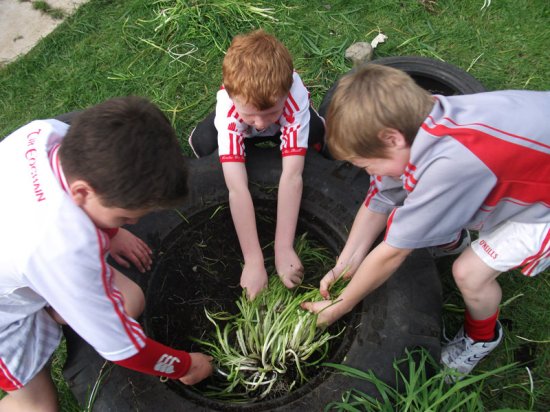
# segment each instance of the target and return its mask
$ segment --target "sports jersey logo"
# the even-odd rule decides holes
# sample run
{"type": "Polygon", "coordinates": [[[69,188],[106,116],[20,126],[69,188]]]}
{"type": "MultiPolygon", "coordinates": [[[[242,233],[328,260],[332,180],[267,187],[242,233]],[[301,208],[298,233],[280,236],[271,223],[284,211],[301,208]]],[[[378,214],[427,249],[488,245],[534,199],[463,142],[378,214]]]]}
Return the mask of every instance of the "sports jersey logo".
{"type": "Polygon", "coordinates": [[[295,116],[292,114],[284,114],[284,116],[287,122],[291,124],[295,122],[295,116]]]}
{"type": "Polygon", "coordinates": [[[177,362],[178,364],[180,361],[180,359],[174,356],[169,355],[167,354],[163,354],[159,359],[155,365],[153,369],[156,371],[168,374],[172,374],[175,370],[173,365],[177,362]]]}

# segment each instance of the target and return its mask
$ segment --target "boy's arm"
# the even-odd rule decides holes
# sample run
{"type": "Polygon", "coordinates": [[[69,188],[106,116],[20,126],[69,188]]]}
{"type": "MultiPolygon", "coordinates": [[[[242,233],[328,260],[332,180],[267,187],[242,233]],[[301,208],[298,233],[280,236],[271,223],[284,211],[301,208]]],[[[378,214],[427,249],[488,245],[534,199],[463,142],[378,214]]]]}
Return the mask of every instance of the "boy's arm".
{"type": "Polygon", "coordinates": [[[146,346],[140,350],[137,354],[129,358],[113,362],[121,366],[144,373],[158,376],[162,376],[174,379],[178,379],[183,383],[187,385],[192,385],[201,381],[212,374],[213,368],[211,364],[212,357],[199,353],[189,353],[185,351],[176,350],[166,346],[149,338],[146,338],[146,346]]]}
{"type": "Polygon", "coordinates": [[[44,239],[33,252],[32,257],[28,259],[24,268],[25,279],[30,288],[43,298],[61,318],[106,359],[132,369],[155,375],[178,379],[185,383],[196,382],[211,373],[208,356],[197,354],[193,354],[167,347],[147,337],[138,323],[126,313],[125,297],[116,285],[117,272],[105,261],[108,244],[108,238],[103,231],[98,230],[88,218],[78,214],[72,215],[73,219],[81,224],[79,232],[74,230],[70,233],[62,223],[67,220],[74,205],[64,210],[58,216],[61,222],[55,220],[45,235],[44,239]],[[51,246],[56,240],[60,244],[60,239],[64,240],[63,253],[51,253],[51,246]]]}
{"type": "Polygon", "coordinates": [[[302,174],[304,166],[304,156],[284,156],[283,161],[282,172],[279,184],[278,195],[277,218],[275,240],[275,261],[277,272],[284,284],[290,288],[300,284],[304,274],[304,269],[301,262],[294,249],[294,240],[303,187],[302,174]]]}
{"type": "Polygon", "coordinates": [[[352,277],[374,243],[386,225],[387,216],[383,214],[374,212],[370,210],[363,204],[359,209],[352,226],[350,234],[343,250],[338,258],[335,266],[325,275],[320,284],[320,293],[325,299],[329,299],[329,287],[342,275],[347,279],[352,277]]]}
{"type": "Polygon", "coordinates": [[[354,306],[358,303],[366,296],[385,282],[398,268],[410,253],[413,249],[398,249],[391,246],[384,242],[382,242],[368,254],[359,267],[350,282],[345,288],[341,294],[335,301],[327,300],[316,302],[306,302],[302,304],[302,308],[318,314],[317,324],[325,326],[331,324],[352,310],[354,306]]]}
{"type": "Polygon", "coordinates": [[[248,188],[248,182],[245,164],[240,162],[224,162],[222,165],[225,181],[229,192],[229,201],[231,213],[238,237],[240,246],[244,257],[244,266],[241,277],[241,286],[247,290],[248,297],[252,299],[263,289],[267,286],[268,279],[264,263],[263,253],[260,244],[257,232],[254,208],[252,198],[248,188]]]}

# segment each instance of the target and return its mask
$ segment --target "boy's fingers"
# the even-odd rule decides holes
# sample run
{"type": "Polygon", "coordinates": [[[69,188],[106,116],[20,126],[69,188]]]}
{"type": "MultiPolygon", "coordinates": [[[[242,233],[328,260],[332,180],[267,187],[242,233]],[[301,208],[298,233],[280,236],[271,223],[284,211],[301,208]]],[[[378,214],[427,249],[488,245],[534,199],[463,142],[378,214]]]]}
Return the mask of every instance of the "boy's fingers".
{"type": "Polygon", "coordinates": [[[312,302],[302,302],[300,305],[302,309],[307,310],[305,311],[310,311],[311,313],[311,310],[312,302]]]}
{"type": "Polygon", "coordinates": [[[121,266],[127,268],[131,267],[130,266],[129,262],[121,256],[117,254],[116,255],[112,255],[113,259],[121,266]]]}
{"type": "Polygon", "coordinates": [[[139,245],[142,252],[143,253],[150,256],[153,252],[152,251],[146,243],[140,240],[140,245],[139,245]]]}
{"type": "Polygon", "coordinates": [[[320,291],[321,295],[326,296],[324,295],[328,294],[328,290],[331,284],[331,283],[328,279],[327,281],[326,277],[322,279],[320,283],[320,291]]]}

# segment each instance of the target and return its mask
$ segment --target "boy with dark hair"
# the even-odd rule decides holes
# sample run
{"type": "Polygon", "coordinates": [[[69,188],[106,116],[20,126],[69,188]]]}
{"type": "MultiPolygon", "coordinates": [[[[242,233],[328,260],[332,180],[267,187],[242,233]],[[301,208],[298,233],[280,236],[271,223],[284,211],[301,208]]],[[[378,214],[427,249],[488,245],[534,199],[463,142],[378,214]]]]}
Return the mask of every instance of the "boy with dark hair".
{"type": "Polygon", "coordinates": [[[466,309],[464,326],[442,352],[442,363],[465,374],[500,343],[504,333],[497,319],[502,292],[496,278],[503,272],[518,268],[527,276],[535,276],[550,265],[550,126],[546,119],[550,114],[550,92],[502,91],[460,96],[433,96],[419,86],[404,72],[385,66],[369,64],[340,79],[327,114],[327,143],[332,154],[365,170],[372,176],[364,206],[358,212],[347,242],[334,267],[321,281],[320,292],[327,300],[329,287],[347,267],[346,277],[354,276],[334,305],[329,301],[304,303],[303,308],[319,313],[318,323],[330,324],[351,310],[358,302],[388,279],[413,249],[443,245],[451,252],[462,242],[464,229],[479,231],[479,237],[459,255],[453,266],[453,276],[465,302],[466,309]],[[369,252],[377,237],[385,229],[384,240],[369,252]]]}
{"type": "Polygon", "coordinates": [[[267,284],[267,274],[257,232],[253,203],[248,187],[248,180],[245,165],[245,139],[262,140],[267,137],[279,140],[282,158],[282,171],[278,191],[277,221],[275,239],[275,263],[277,272],[286,286],[290,288],[300,284],[303,276],[303,266],[294,249],[294,239],[302,192],[302,175],[305,155],[309,145],[320,151],[324,143],[324,120],[310,107],[309,94],[298,74],[294,72],[292,59],[286,47],[273,36],[259,30],[248,34],[236,36],[227,52],[223,62],[223,86],[217,94],[216,110],[197,126],[189,138],[189,142],[198,158],[213,153],[218,147],[224,175],[229,192],[230,209],[244,258],[244,266],[241,277],[241,286],[245,288],[249,297],[254,298],[267,284]]]}
{"type": "Polygon", "coordinates": [[[187,385],[199,382],[211,373],[210,358],[200,353],[189,353],[167,347],[147,337],[135,319],[143,311],[144,297],[139,286],[105,262],[111,243],[119,255],[145,268],[150,262],[150,252],[146,244],[119,226],[134,223],[147,212],[180,204],[187,192],[187,173],[179,145],[169,121],[158,108],[143,98],[129,97],[110,100],[85,110],[77,116],[71,126],[56,120],[35,121],[15,131],[0,143],[0,191],[4,194],[0,216],[0,344],[0,387],[9,394],[0,401],[0,410],[22,411],[57,410],[56,392],[46,364],[62,338],[59,322],[67,323],[105,358],[125,367],[146,373],[178,379],[187,385]]]}

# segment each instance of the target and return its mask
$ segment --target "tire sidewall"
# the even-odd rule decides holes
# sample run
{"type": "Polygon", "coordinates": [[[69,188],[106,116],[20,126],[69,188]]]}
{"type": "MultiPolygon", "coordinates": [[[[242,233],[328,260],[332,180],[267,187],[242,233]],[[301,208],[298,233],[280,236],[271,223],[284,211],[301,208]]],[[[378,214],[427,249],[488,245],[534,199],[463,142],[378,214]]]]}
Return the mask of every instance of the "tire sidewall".
{"type": "MultiPolygon", "coordinates": [[[[481,82],[467,72],[460,68],[449,63],[420,56],[394,56],[376,59],[366,64],[379,64],[395,68],[403,71],[410,75],[413,79],[418,78],[432,79],[437,82],[454,91],[454,94],[469,94],[485,92],[486,89],[481,82]]],[[[332,97],[339,81],[338,79],[326,93],[319,108],[319,112],[321,116],[325,117],[332,97]]],[[[350,70],[347,74],[352,73],[356,68],[350,70]]]]}

